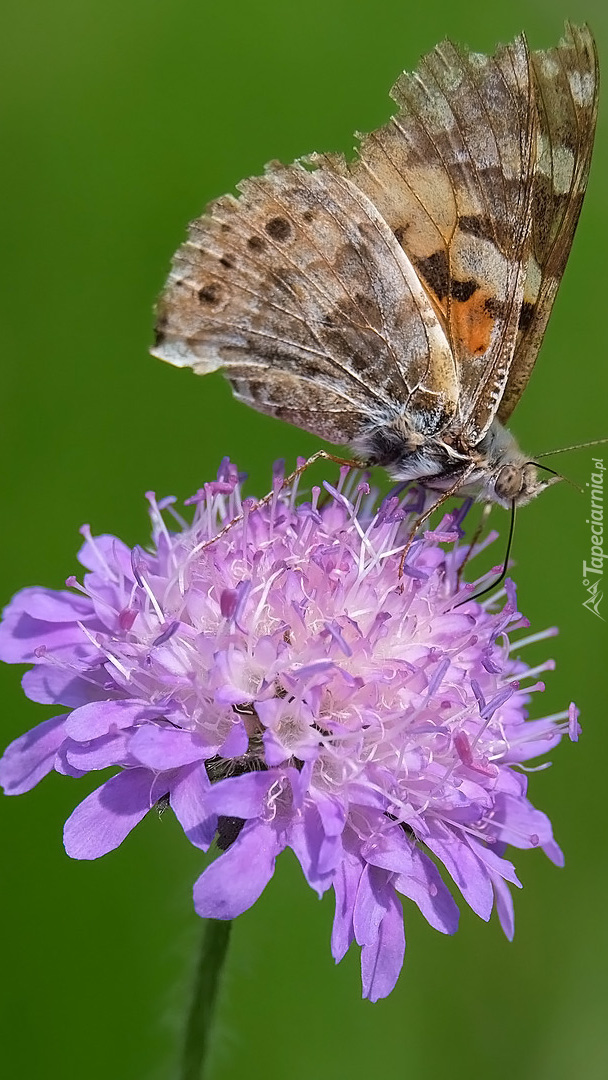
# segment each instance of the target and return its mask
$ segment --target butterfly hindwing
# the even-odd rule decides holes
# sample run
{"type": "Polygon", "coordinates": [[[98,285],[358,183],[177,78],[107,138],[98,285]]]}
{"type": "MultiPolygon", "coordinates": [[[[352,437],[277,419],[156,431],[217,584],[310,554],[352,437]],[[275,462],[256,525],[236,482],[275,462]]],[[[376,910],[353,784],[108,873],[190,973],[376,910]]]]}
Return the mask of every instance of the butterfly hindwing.
{"type": "Polygon", "coordinates": [[[262,411],[277,415],[335,442],[350,441],[371,417],[395,414],[424,380],[439,415],[455,415],[458,389],[451,352],[430,300],[411,264],[372,203],[348,179],[322,169],[311,170],[300,164],[287,166],[272,164],[264,176],[242,182],[238,200],[228,196],[210,205],[206,214],[191,225],[189,238],[176,255],[169,283],[159,305],[157,356],[204,373],[223,366],[238,398],[262,411]]]}

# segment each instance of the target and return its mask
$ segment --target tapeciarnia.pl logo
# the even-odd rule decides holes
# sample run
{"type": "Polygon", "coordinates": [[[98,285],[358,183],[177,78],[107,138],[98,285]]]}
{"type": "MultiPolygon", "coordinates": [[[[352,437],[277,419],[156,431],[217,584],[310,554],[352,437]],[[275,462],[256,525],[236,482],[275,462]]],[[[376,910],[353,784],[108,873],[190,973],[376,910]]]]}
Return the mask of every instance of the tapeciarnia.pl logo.
{"type": "Polygon", "coordinates": [[[599,610],[603,595],[603,585],[604,561],[608,556],[603,550],[604,484],[604,478],[605,466],[602,458],[592,458],[593,469],[590,480],[585,486],[590,489],[590,518],[585,521],[591,528],[591,550],[590,561],[583,560],[583,579],[582,583],[588,595],[582,605],[605,622],[599,610]]]}

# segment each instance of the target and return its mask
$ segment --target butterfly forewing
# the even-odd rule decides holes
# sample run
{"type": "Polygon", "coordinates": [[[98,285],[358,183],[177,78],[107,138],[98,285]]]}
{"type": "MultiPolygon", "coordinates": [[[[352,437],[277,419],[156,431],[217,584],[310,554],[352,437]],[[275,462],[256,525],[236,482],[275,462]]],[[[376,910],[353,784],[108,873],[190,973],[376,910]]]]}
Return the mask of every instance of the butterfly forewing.
{"type": "Polygon", "coordinates": [[[537,125],[531,211],[531,240],[520,320],[520,330],[505,391],[498,410],[499,420],[506,422],[523,392],[536,359],[568,257],[586,189],[591,160],[596,122],[599,81],[597,51],[589,28],[568,26],[566,36],[556,49],[532,53],[531,64],[538,118],[537,125]]]}
{"type": "Polygon", "coordinates": [[[416,74],[403,74],[390,93],[401,109],[382,129],[363,137],[357,159],[347,166],[349,175],[373,200],[414,263],[433,298],[439,318],[444,322],[457,365],[460,389],[459,418],[470,444],[477,442],[490,423],[505,382],[516,333],[523,282],[522,258],[529,230],[534,116],[528,50],[523,36],[491,57],[466,52],[446,40],[423,59],[416,74]]]}

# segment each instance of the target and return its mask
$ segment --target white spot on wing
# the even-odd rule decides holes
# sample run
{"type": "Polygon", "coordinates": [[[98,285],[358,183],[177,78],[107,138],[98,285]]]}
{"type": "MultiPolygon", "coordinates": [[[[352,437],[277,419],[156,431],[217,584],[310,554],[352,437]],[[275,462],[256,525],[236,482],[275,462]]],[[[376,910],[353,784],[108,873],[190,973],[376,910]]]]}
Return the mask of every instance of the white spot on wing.
{"type": "Polygon", "coordinates": [[[580,107],[587,107],[592,105],[595,87],[595,79],[593,73],[589,72],[582,73],[577,71],[571,71],[568,76],[569,83],[573,99],[576,105],[580,107]]]}
{"type": "Polygon", "coordinates": [[[488,56],[485,54],[472,52],[468,54],[468,60],[471,66],[480,69],[488,65],[488,56]]]}
{"type": "Polygon", "coordinates": [[[152,355],[177,367],[193,367],[198,373],[206,374],[216,370],[222,366],[222,362],[218,355],[214,356],[210,353],[203,359],[196,355],[184,341],[176,341],[174,342],[165,342],[150,349],[152,355]]]}
{"type": "Polygon", "coordinates": [[[525,278],[525,286],[524,299],[532,303],[539,295],[542,277],[540,268],[534,256],[530,256],[526,265],[525,278]]]}
{"type": "Polygon", "coordinates": [[[568,147],[561,145],[552,145],[550,141],[545,135],[541,135],[539,139],[538,162],[538,170],[544,175],[552,179],[554,189],[557,194],[563,194],[569,192],[571,187],[574,171],[575,162],[573,153],[568,147]]]}
{"type": "Polygon", "coordinates": [[[462,280],[472,278],[478,282],[489,283],[499,295],[507,289],[508,283],[509,262],[492,241],[479,238],[462,235],[456,251],[456,243],[452,249],[452,262],[456,277],[462,280]]]}
{"type": "Polygon", "coordinates": [[[560,74],[560,68],[558,63],[553,56],[544,52],[539,52],[534,54],[534,58],[540,69],[542,74],[549,80],[553,80],[560,74]]]}

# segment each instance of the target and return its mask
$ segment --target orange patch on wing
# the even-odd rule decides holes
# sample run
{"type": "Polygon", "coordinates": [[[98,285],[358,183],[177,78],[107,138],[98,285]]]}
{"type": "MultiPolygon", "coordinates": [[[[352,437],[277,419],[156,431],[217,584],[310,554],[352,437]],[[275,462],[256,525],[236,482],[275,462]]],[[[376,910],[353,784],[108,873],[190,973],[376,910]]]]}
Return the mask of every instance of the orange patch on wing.
{"type": "Polygon", "coordinates": [[[455,343],[471,355],[482,355],[489,349],[492,333],[496,320],[496,315],[492,313],[492,297],[489,292],[478,288],[469,299],[465,301],[451,300],[450,323],[453,338],[455,343]]]}

